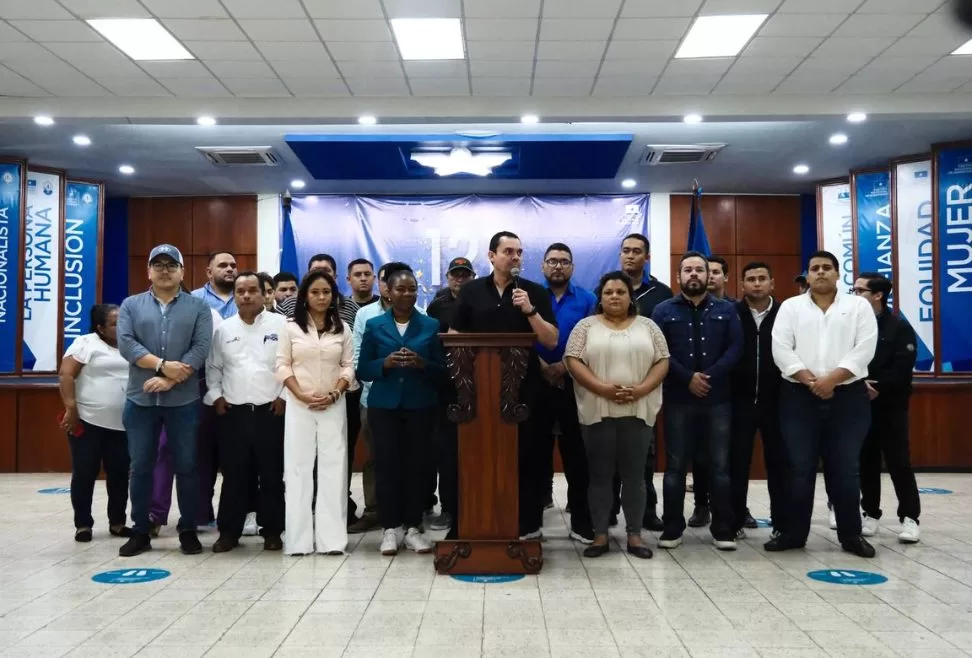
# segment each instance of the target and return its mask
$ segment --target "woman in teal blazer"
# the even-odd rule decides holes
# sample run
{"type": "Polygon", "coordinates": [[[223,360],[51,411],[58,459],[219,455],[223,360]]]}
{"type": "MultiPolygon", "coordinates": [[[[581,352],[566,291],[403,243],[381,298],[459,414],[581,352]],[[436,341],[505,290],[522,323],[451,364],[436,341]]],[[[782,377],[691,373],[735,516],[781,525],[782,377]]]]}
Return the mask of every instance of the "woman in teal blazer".
{"type": "Polygon", "coordinates": [[[426,488],[428,464],[439,388],[445,372],[443,347],[438,336],[439,322],[416,311],[417,283],[412,271],[402,270],[392,274],[387,283],[391,307],[387,312],[366,322],[356,374],[360,380],[372,382],[367,401],[368,420],[373,438],[379,516],[384,529],[381,551],[383,555],[395,555],[402,543],[415,552],[428,553],[433,546],[420,530],[426,488]]]}

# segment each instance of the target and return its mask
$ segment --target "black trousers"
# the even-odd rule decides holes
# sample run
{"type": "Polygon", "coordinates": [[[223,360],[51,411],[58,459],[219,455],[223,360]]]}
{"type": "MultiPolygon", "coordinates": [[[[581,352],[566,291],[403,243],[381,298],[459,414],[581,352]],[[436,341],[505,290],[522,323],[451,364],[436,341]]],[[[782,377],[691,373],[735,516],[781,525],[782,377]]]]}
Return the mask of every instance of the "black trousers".
{"type": "MultiPolygon", "coordinates": [[[[347,434],[348,440],[347,452],[348,466],[347,472],[348,476],[348,500],[347,517],[349,525],[355,522],[357,506],[351,495],[350,487],[356,446],[361,427],[360,404],[362,389],[346,393],[347,434]]],[[[316,500],[316,467],[314,473],[314,497],[316,500]]]]}
{"type": "Polygon", "coordinates": [[[531,417],[518,425],[519,495],[519,532],[520,536],[541,530],[544,506],[549,490],[549,478],[547,477],[550,449],[544,442],[539,441],[535,428],[536,419],[535,415],[539,400],[532,398],[528,404],[531,411],[531,417]]]}
{"type": "Polygon", "coordinates": [[[843,542],[859,537],[862,529],[859,502],[861,490],[859,468],[861,450],[870,424],[870,406],[864,382],[858,381],[851,384],[836,386],[832,399],[822,400],[813,395],[806,386],[783,381],[779,405],[783,443],[787,463],[788,513],[785,530],[791,542],[801,546],[806,542],[810,529],[818,463],[822,457],[827,491],[837,518],[839,540],[843,542]]]}
{"type": "MultiPolygon", "coordinates": [[[[761,436],[770,502],[770,512],[773,529],[784,533],[787,508],[785,501],[785,481],[786,463],[783,451],[778,402],[774,399],[755,402],[748,400],[734,400],[732,407],[732,431],[730,449],[730,475],[733,518],[736,532],[743,527],[747,506],[749,477],[756,432],[761,436]]],[[[695,479],[696,493],[701,481],[695,479]]]]}
{"type": "Polygon", "coordinates": [[[448,397],[442,397],[447,401],[441,402],[437,410],[435,431],[435,450],[437,458],[439,474],[438,488],[442,511],[448,513],[452,516],[452,524],[449,534],[450,539],[459,537],[458,472],[458,426],[449,420],[446,414],[447,406],[450,401],[448,397]]]}
{"type": "Polygon", "coordinates": [[[540,388],[540,395],[534,412],[535,416],[534,426],[536,440],[547,457],[545,464],[550,464],[552,477],[552,455],[555,442],[554,427],[559,423],[560,437],[556,442],[560,451],[568,486],[568,501],[571,511],[571,528],[579,532],[589,532],[593,529],[588,497],[589,475],[586,450],[579,423],[577,407],[572,381],[567,377],[563,388],[554,387],[544,381],[540,388]]]}
{"type": "Polygon", "coordinates": [[[908,400],[880,402],[879,396],[871,405],[871,424],[861,452],[860,471],[863,510],[869,517],[880,519],[883,513],[880,506],[881,494],[881,462],[882,456],[889,472],[898,502],[897,514],[899,521],[907,517],[917,521],[920,514],[920,503],[917,484],[910,462],[909,447],[908,400]]]}
{"type": "Polygon", "coordinates": [[[250,510],[249,495],[252,479],[252,471],[255,466],[259,479],[258,518],[267,536],[277,536],[283,531],[285,518],[284,487],[283,483],[284,451],[283,444],[284,416],[275,416],[268,405],[261,406],[243,405],[232,405],[224,416],[219,417],[220,465],[223,477],[217,520],[220,534],[239,539],[243,530],[246,514],[250,510]]]}
{"type": "Polygon", "coordinates": [[[379,519],[385,529],[403,527],[420,527],[422,523],[423,507],[427,497],[427,462],[432,449],[431,440],[435,419],[434,408],[417,410],[397,409],[384,409],[368,407],[368,420],[375,448],[376,480],[379,519]]]}
{"type": "MultiPolygon", "coordinates": [[[[644,475],[646,494],[645,514],[642,525],[647,526],[649,517],[657,514],[658,496],[654,486],[653,479],[657,466],[657,458],[656,441],[652,440],[644,468],[644,475]]],[[[622,482],[620,474],[615,474],[613,483],[614,495],[614,501],[612,507],[612,513],[615,517],[621,510],[621,498],[622,482]]]]}
{"type": "Polygon", "coordinates": [[[695,507],[709,507],[709,473],[706,465],[704,456],[700,455],[696,455],[693,459],[692,471],[693,477],[693,485],[694,501],[695,507]]]}
{"type": "Polygon", "coordinates": [[[108,496],[107,511],[109,525],[124,525],[126,520],[130,462],[126,432],[104,428],[81,421],[83,432],[80,437],[68,436],[72,460],[71,499],[74,515],[75,528],[91,528],[94,524],[91,511],[94,488],[102,466],[106,474],[106,488],[108,496]]]}

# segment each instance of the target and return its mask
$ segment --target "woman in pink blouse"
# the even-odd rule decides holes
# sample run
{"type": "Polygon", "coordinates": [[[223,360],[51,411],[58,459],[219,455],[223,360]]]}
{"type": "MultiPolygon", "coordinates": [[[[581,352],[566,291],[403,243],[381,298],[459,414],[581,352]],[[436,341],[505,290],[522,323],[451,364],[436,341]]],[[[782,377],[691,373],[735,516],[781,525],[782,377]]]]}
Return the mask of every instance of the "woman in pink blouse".
{"type": "Polygon", "coordinates": [[[276,365],[277,375],[289,391],[284,440],[284,469],[286,516],[284,550],[287,555],[301,555],[315,552],[335,555],[343,553],[347,545],[346,515],[347,511],[347,429],[344,393],[355,385],[352,334],[338,315],[336,281],[322,270],[313,270],[304,277],[299,290],[294,315],[280,339],[276,365]],[[317,461],[317,496],[312,511],[314,457],[317,461]]]}

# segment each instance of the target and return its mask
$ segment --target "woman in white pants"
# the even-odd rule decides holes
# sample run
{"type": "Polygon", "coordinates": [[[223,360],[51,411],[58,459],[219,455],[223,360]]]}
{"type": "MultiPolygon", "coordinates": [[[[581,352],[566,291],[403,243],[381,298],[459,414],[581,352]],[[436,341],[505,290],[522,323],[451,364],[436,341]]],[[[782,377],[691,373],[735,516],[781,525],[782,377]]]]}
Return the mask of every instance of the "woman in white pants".
{"type": "Polygon", "coordinates": [[[309,271],[301,283],[293,316],[280,339],[276,367],[278,377],[289,390],[284,439],[284,469],[286,516],[284,550],[287,555],[301,555],[315,552],[333,555],[342,554],[347,547],[347,429],[344,393],[355,385],[352,334],[339,317],[336,281],[322,269],[309,271]],[[314,457],[317,461],[317,496],[312,510],[314,457]]]}

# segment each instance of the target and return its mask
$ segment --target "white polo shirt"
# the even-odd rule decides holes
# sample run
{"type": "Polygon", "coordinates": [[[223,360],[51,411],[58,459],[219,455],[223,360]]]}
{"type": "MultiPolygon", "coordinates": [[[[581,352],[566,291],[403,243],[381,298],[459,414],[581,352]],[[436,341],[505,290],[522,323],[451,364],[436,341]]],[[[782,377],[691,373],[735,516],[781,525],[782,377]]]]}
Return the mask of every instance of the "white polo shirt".
{"type": "Polygon", "coordinates": [[[209,405],[222,396],[231,405],[247,404],[264,405],[280,397],[283,386],[275,377],[275,367],[277,352],[281,337],[286,330],[287,319],[283,316],[263,310],[256,317],[252,325],[246,323],[237,315],[224,320],[215,332],[209,358],[206,363],[207,382],[208,388],[205,401],[209,405]]]}
{"type": "Polygon", "coordinates": [[[96,333],[90,333],[78,337],[67,350],[64,356],[72,358],[83,365],[75,381],[75,392],[79,418],[92,425],[118,431],[124,431],[122,416],[126,398],[130,364],[120,353],[117,347],[110,346],[96,333]]]}

